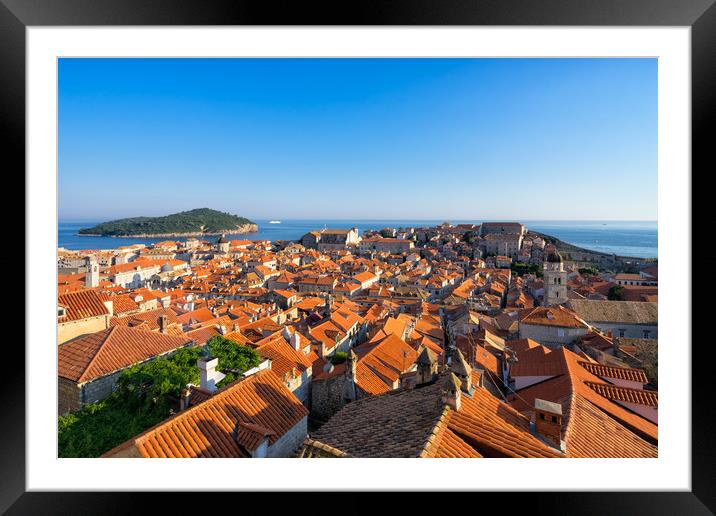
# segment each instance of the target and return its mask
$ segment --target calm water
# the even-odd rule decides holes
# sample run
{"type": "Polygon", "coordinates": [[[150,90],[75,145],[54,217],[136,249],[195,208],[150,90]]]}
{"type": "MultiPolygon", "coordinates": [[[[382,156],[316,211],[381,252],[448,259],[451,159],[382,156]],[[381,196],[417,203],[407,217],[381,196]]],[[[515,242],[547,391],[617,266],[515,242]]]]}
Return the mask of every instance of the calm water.
{"type": "MultiPolygon", "coordinates": [[[[571,244],[593,250],[625,256],[646,257],[657,257],[657,245],[658,241],[657,222],[583,221],[523,221],[527,228],[556,237],[571,244]]],[[[343,229],[357,227],[361,233],[368,229],[381,229],[385,227],[414,227],[433,226],[444,222],[440,220],[361,220],[352,221],[338,220],[285,220],[278,224],[269,224],[267,220],[255,220],[259,227],[259,232],[233,236],[237,239],[266,240],[296,240],[308,231],[317,230],[326,226],[330,228],[343,229]]],[[[65,221],[58,224],[58,246],[68,249],[109,249],[137,243],[151,244],[168,238],[122,238],[81,236],[77,234],[79,229],[96,225],[99,221],[65,221]]],[[[451,220],[452,223],[478,223],[482,221],[451,220]]],[[[179,236],[176,241],[184,241],[179,236]]]]}

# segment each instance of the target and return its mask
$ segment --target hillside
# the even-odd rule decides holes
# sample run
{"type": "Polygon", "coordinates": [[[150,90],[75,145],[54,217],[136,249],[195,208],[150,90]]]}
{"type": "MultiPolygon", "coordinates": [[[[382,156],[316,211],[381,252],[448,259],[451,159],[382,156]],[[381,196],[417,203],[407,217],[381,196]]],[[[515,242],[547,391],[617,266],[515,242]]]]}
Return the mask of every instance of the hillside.
{"type": "Polygon", "coordinates": [[[137,217],[120,219],[99,224],[90,228],[83,228],[79,230],[79,235],[96,236],[133,236],[137,237],[207,235],[226,233],[244,233],[257,231],[258,227],[255,223],[246,218],[206,208],[202,208],[159,217],[137,217]]]}

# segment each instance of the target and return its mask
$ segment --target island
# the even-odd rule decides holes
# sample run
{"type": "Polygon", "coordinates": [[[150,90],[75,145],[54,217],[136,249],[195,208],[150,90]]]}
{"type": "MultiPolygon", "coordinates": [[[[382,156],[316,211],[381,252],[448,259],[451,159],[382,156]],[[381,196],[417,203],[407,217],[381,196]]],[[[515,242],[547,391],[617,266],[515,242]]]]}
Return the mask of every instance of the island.
{"type": "Polygon", "coordinates": [[[188,211],[157,217],[137,217],[120,219],[102,223],[90,228],[83,228],[77,233],[82,236],[139,237],[177,237],[248,233],[258,231],[258,225],[247,218],[207,208],[201,208],[188,211]]]}

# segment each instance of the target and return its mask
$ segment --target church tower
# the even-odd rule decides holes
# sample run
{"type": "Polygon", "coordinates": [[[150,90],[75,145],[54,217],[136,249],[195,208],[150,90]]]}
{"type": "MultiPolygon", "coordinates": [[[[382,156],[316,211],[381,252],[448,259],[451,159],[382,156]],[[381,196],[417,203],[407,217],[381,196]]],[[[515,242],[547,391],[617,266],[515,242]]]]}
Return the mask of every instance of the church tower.
{"type": "Polygon", "coordinates": [[[96,258],[93,254],[88,257],[88,264],[87,271],[85,277],[85,286],[88,288],[96,288],[99,284],[99,266],[96,258]]]}
{"type": "Polygon", "coordinates": [[[543,306],[549,306],[561,304],[567,301],[567,272],[565,271],[561,255],[556,251],[547,255],[543,266],[544,294],[543,306]]]}
{"type": "Polygon", "coordinates": [[[219,252],[225,254],[229,252],[230,247],[230,243],[229,241],[223,233],[219,239],[218,238],[217,245],[219,252]]]}

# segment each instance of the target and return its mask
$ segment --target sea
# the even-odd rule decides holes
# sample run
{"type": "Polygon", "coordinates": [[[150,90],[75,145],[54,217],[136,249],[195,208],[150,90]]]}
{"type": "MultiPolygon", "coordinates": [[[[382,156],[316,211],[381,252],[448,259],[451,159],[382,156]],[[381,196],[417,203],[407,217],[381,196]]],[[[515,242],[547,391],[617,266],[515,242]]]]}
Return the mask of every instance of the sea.
{"type": "MultiPolygon", "coordinates": [[[[656,221],[535,221],[522,220],[528,229],[553,236],[565,242],[591,250],[625,256],[645,258],[658,258],[658,227],[656,221]]],[[[357,227],[361,234],[366,230],[377,230],[390,227],[426,227],[441,224],[444,220],[281,220],[279,224],[272,224],[267,220],[255,220],[259,227],[259,232],[236,235],[234,239],[265,240],[296,240],[308,232],[324,228],[343,229],[357,227]]],[[[70,250],[99,249],[112,249],[121,246],[142,243],[148,244],[166,240],[184,241],[183,237],[169,238],[121,238],[97,236],[79,236],[78,232],[81,228],[92,227],[102,221],[74,221],[69,220],[58,222],[58,246],[70,250]]],[[[471,220],[449,220],[454,224],[484,222],[471,220]]]]}

